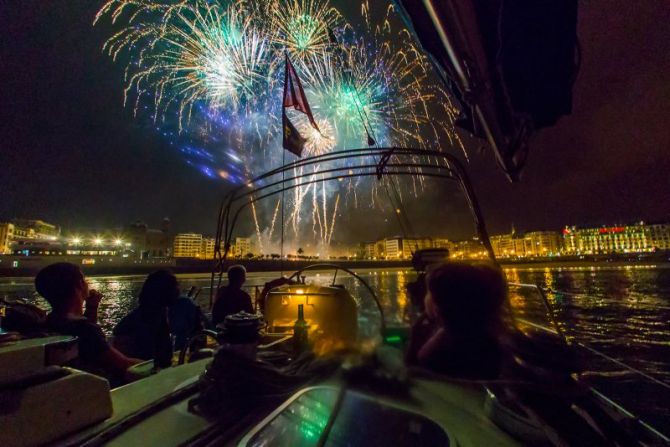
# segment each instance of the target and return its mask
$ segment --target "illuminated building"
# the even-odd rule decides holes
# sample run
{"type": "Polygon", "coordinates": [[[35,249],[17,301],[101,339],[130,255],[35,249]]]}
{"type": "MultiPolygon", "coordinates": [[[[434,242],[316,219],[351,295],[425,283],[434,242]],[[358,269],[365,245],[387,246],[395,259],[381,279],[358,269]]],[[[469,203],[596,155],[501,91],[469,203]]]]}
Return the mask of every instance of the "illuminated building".
{"type": "Polygon", "coordinates": [[[11,223],[0,223],[0,254],[9,254],[11,251],[11,245],[13,241],[14,237],[15,226],[11,223]]]}
{"type": "Polygon", "coordinates": [[[561,246],[561,240],[559,232],[549,231],[532,231],[524,234],[523,240],[524,246],[524,256],[528,257],[537,256],[554,256],[560,254],[561,246]]]}
{"type": "Polygon", "coordinates": [[[434,239],[426,237],[418,238],[405,238],[398,236],[397,236],[376,241],[372,241],[361,244],[362,249],[361,252],[362,257],[368,259],[410,259],[417,250],[436,248],[443,248],[451,250],[453,246],[452,242],[445,238],[434,239]]]}
{"type": "Polygon", "coordinates": [[[386,259],[410,259],[415,251],[423,249],[433,248],[433,241],[429,238],[403,238],[398,236],[391,238],[386,238],[383,245],[386,259]]]}
{"type": "Polygon", "coordinates": [[[412,257],[413,253],[419,250],[424,249],[433,248],[433,244],[431,238],[406,238],[402,240],[402,250],[403,258],[408,259],[412,257]]]}
{"type": "Polygon", "coordinates": [[[384,239],[385,247],[386,259],[402,259],[402,238],[397,237],[395,238],[384,239]]]}
{"type": "Polygon", "coordinates": [[[372,241],[374,242],[370,242],[364,243],[364,258],[369,259],[373,259],[377,258],[376,253],[376,249],[377,245],[376,241],[372,241]]]}
{"type": "Polygon", "coordinates": [[[449,239],[443,238],[435,238],[433,239],[432,240],[432,247],[430,248],[438,248],[452,250],[454,245],[449,239]]]}
{"type": "Polygon", "coordinates": [[[664,250],[670,250],[670,224],[648,224],[647,226],[649,231],[649,243],[653,249],[664,250]]]}
{"type": "Polygon", "coordinates": [[[14,219],[12,223],[14,224],[14,237],[18,239],[32,239],[55,240],[60,236],[60,228],[57,226],[41,220],[27,219],[14,219]]]}
{"type": "Polygon", "coordinates": [[[173,255],[175,258],[186,257],[196,258],[200,256],[203,243],[203,237],[201,234],[189,233],[180,233],[175,235],[173,246],[173,255]]]}
{"type": "Polygon", "coordinates": [[[234,252],[233,252],[236,257],[243,257],[250,253],[252,253],[251,240],[250,238],[245,238],[237,237],[235,240],[234,252]]]}
{"type": "Polygon", "coordinates": [[[490,236],[490,240],[494,253],[497,258],[505,258],[524,255],[523,242],[521,239],[521,250],[518,250],[515,243],[520,240],[513,234],[506,234],[504,235],[496,235],[490,236]]]}
{"type": "Polygon", "coordinates": [[[202,240],[200,252],[200,257],[204,259],[214,259],[215,243],[215,238],[209,238],[203,237],[202,240]]]}
{"type": "Polygon", "coordinates": [[[377,258],[380,259],[386,259],[386,247],[385,242],[384,240],[380,240],[376,242],[375,247],[375,253],[377,258]]]}
{"type": "Polygon", "coordinates": [[[450,254],[450,257],[456,259],[484,259],[488,257],[486,250],[478,239],[470,239],[472,240],[459,241],[453,243],[453,249],[450,254]]]}
{"type": "Polygon", "coordinates": [[[615,253],[648,252],[658,248],[655,244],[667,244],[668,238],[668,225],[659,224],[655,225],[646,225],[641,222],[631,225],[587,228],[567,227],[563,230],[563,251],[568,254],[604,254],[615,253]],[[652,238],[652,227],[654,236],[652,238]]]}

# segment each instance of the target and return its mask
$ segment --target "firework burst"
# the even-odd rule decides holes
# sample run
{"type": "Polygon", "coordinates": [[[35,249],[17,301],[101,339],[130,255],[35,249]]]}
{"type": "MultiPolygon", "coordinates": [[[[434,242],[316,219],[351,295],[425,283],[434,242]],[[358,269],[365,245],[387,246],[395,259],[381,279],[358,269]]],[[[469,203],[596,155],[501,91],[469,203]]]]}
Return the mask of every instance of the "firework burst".
{"type": "Polygon", "coordinates": [[[297,126],[298,130],[306,141],[305,146],[306,152],[306,156],[311,156],[324,154],[331,151],[334,147],[336,143],[336,138],[333,127],[328,120],[316,118],[316,120],[319,130],[314,129],[313,127],[306,118],[303,118],[298,121],[297,126]]]}
{"type": "Polygon", "coordinates": [[[271,10],[268,15],[271,19],[272,29],[276,30],[274,36],[274,43],[280,51],[287,51],[293,60],[305,66],[322,64],[324,59],[332,49],[332,43],[330,37],[331,31],[343,25],[343,19],[339,12],[328,4],[328,0],[285,0],[271,2],[271,10]]]}
{"type": "Polygon", "coordinates": [[[135,91],[136,95],[135,111],[144,93],[150,95],[154,104],[155,118],[164,117],[173,105],[177,109],[180,132],[191,117],[194,106],[202,100],[210,107],[227,109],[231,113],[244,113],[262,106],[263,94],[271,81],[274,66],[267,35],[261,22],[257,23],[248,2],[239,0],[225,5],[205,0],[197,0],[169,3],[142,1],[112,0],[103,6],[96,19],[110,13],[114,22],[128,13],[128,25],[109,39],[102,48],[115,59],[125,50],[130,58],[126,70],[125,100],[135,91]]]}

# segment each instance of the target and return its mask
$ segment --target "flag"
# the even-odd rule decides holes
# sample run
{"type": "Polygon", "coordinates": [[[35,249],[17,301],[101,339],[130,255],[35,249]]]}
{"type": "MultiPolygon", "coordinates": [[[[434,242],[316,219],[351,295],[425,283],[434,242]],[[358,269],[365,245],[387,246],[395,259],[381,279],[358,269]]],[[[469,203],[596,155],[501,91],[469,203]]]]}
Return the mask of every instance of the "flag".
{"type": "Polygon", "coordinates": [[[306,141],[291,122],[286,114],[286,110],[283,110],[282,115],[283,137],[283,148],[300,157],[304,148],[306,141]]]}
{"type": "Polygon", "coordinates": [[[286,55],[286,59],[285,78],[284,89],[283,108],[292,107],[296,110],[306,114],[313,128],[319,132],[320,132],[317,124],[314,119],[300,80],[287,54],[286,55]]]}
{"type": "Polygon", "coordinates": [[[286,53],[285,77],[282,110],[283,142],[283,148],[300,157],[306,140],[303,138],[287,116],[286,109],[291,107],[307,115],[311,125],[315,130],[320,131],[313,116],[299,78],[286,53]]]}

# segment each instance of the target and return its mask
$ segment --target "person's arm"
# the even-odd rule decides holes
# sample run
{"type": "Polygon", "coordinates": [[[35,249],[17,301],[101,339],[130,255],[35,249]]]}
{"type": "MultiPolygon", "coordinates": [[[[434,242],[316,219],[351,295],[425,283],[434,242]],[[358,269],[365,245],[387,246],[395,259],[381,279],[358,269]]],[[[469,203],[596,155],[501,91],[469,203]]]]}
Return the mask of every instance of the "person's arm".
{"type": "Polygon", "coordinates": [[[435,326],[426,314],[422,314],[412,327],[409,343],[405,358],[408,364],[416,364],[418,361],[418,355],[420,350],[435,332],[435,326]]]}
{"type": "Polygon", "coordinates": [[[242,292],[244,293],[244,297],[243,310],[248,313],[252,313],[251,314],[255,313],[252,300],[250,295],[243,291],[242,292]]]}
{"type": "Polygon", "coordinates": [[[115,348],[111,346],[101,354],[99,360],[102,367],[120,376],[125,375],[128,368],[136,364],[143,362],[143,360],[134,358],[127,357],[115,348]]]}
{"type": "Polygon", "coordinates": [[[107,371],[115,375],[123,375],[129,366],[131,366],[142,361],[142,360],[127,357],[120,352],[115,348],[109,345],[100,327],[97,325],[86,322],[80,325],[78,333],[79,341],[79,355],[84,361],[93,363],[107,371]]]}
{"type": "Polygon", "coordinates": [[[99,305],[103,297],[101,293],[97,291],[92,289],[89,294],[85,301],[86,305],[84,313],[85,318],[91,323],[97,324],[98,320],[98,311],[99,305]]]}
{"type": "Polygon", "coordinates": [[[120,335],[114,334],[111,338],[111,346],[122,353],[131,352],[132,341],[132,337],[125,335],[120,335]]]}

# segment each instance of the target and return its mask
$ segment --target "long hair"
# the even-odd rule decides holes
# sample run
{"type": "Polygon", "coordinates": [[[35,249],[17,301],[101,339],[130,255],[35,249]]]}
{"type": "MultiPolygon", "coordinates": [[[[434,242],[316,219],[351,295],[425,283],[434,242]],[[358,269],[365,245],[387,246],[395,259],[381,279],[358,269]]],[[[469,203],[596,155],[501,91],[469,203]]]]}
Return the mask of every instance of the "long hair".
{"type": "Polygon", "coordinates": [[[148,309],[164,308],[169,306],[179,297],[179,290],[177,278],[168,270],[158,270],[148,275],[143,285],[139,295],[139,308],[148,309]]]}

